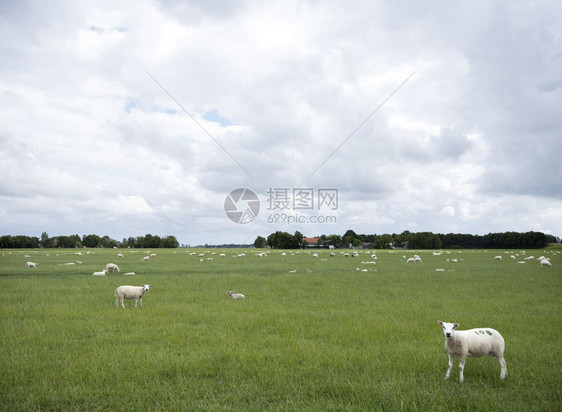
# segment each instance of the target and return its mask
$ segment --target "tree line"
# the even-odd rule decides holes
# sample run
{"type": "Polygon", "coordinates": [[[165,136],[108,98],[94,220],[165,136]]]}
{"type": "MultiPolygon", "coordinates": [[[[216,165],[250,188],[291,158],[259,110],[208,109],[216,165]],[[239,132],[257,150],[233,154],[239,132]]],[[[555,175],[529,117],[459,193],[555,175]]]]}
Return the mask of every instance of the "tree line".
{"type": "Polygon", "coordinates": [[[76,234],[67,236],[66,235],[50,237],[46,232],[42,232],[41,237],[33,237],[22,235],[13,236],[9,235],[0,236],[0,248],[83,248],[81,247],[93,248],[179,248],[179,243],[175,236],[171,236],[161,237],[157,235],[147,234],[143,236],[125,238],[121,241],[114,240],[108,236],[101,236],[94,234],[80,236],[76,234]]]}
{"type": "Polygon", "coordinates": [[[413,249],[452,249],[456,248],[479,249],[531,249],[544,248],[549,243],[560,243],[560,238],[539,232],[513,232],[491,233],[484,235],[460,234],[451,233],[445,234],[426,232],[413,232],[405,231],[399,234],[358,234],[352,230],[347,230],[344,235],[331,234],[317,236],[319,242],[315,245],[308,245],[302,234],[298,231],[293,234],[279,231],[271,234],[266,238],[258,236],[253,245],[259,248],[268,247],[276,249],[294,249],[306,247],[332,248],[357,248],[390,249],[398,248],[413,249]]]}

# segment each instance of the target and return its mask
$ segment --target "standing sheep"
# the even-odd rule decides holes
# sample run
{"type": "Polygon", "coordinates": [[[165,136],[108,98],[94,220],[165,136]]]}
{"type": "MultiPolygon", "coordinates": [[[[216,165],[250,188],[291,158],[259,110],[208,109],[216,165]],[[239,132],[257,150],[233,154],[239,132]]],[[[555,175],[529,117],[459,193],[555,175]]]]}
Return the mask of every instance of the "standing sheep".
{"type": "Polygon", "coordinates": [[[464,382],[464,367],[467,356],[476,357],[491,356],[497,358],[501,368],[501,372],[500,376],[503,380],[507,374],[506,363],[504,358],[505,342],[500,333],[494,329],[490,328],[481,328],[459,331],[455,329],[460,326],[458,323],[450,323],[438,321],[438,324],[442,326],[445,339],[445,347],[448,352],[449,361],[445,379],[449,378],[455,356],[459,356],[460,360],[459,368],[460,370],[460,382],[464,382]]]}
{"type": "Polygon", "coordinates": [[[111,271],[115,271],[120,272],[119,266],[113,263],[108,263],[105,268],[107,272],[111,271]]]}
{"type": "Polygon", "coordinates": [[[27,262],[26,263],[26,268],[35,268],[37,267],[37,263],[36,263],[29,261],[27,262]]]}
{"type": "Polygon", "coordinates": [[[125,308],[124,299],[135,299],[135,308],[137,308],[137,302],[140,302],[142,308],[142,298],[146,292],[150,289],[150,285],[136,286],[123,285],[118,287],[115,291],[116,301],[116,306],[119,307],[119,301],[124,309],[125,308]]]}

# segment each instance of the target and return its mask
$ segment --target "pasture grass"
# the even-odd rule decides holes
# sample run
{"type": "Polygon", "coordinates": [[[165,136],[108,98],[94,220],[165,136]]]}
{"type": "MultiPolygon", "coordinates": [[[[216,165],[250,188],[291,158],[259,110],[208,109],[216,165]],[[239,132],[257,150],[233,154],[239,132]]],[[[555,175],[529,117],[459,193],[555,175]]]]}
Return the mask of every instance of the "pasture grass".
{"type": "Polygon", "coordinates": [[[344,258],[338,250],[334,259],[324,249],[316,259],[306,251],[271,251],[262,259],[252,250],[156,250],[157,256],[143,263],[144,250],[80,250],[39,250],[0,250],[0,325],[3,339],[0,348],[0,411],[116,410],[188,410],[192,411],[333,410],[423,410],[542,411],[562,409],[560,301],[562,257],[559,250],[527,251],[526,256],[549,254],[554,268],[542,268],[534,259],[519,265],[525,254],[514,260],[500,251],[450,251],[434,257],[430,251],[417,251],[424,263],[407,265],[403,256],[412,256],[412,251],[377,251],[377,265],[361,263],[372,260],[368,251],[361,251],[359,258],[344,258]],[[486,325],[500,330],[506,341],[507,380],[500,381],[498,364],[493,358],[468,358],[464,385],[458,382],[458,359],[448,382],[444,380],[447,357],[438,320],[461,322],[461,330],[486,325]],[[127,309],[115,308],[114,289],[121,284],[152,284],[142,307],[135,310],[132,301],[126,301],[127,309]],[[104,277],[91,276],[109,262],[118,263],[122,272],[136,271],[136,277],[110,273],[104,277]],[[226,294],[229,289],[246,294],[245,300],[230,300],[226,294]],[[40,263],[36,269],[25,269],[28,260],[40,263]],[[500,263],[492,259],[497,253],[505,257],[500,263]],[[81,264],[65,265],[80,259],[81,264]],[[247,256],[233,258],[242,251],[247,256]]]}

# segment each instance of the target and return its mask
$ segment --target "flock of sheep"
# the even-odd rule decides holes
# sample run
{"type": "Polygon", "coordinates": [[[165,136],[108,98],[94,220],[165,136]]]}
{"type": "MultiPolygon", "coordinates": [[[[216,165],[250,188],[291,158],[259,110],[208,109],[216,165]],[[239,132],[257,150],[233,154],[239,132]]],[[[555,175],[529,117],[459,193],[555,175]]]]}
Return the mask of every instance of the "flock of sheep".
{"type": "MultiPolygon", "coordinates": [[[[490,356],[496,358],[501,368],[500,378],[504,379],[507,375],[506,362],[504,358],[505,340],[497,330],[487,327],[464,330],[458,330],[459,324],[437,321],[442,328],[445,338],[445,348],[448,354],[449,361],[445,379],[449,378],[455,356],[459,358],[460,382],[464,382],[464,367],[467,357],[475,357],[490,356]]],[[[117,307],[121,306],[125,308],[124,299],[135,300],[135,309],[138,302],[142,307],[142,298],[150,288],[149,284],[140,286],[121,285],[115,291],[115,303],[117,307]]],[[[114,263],[108,263],[102,271],[94,272],[93,276],[104,276],[109,272],[120,272],[119,266],[114,263]]],[[[550,258],[542,256],[537,259],[541,266],[552,267],[550,258]]],[[[232,299],[245,299],[245,294],[228,291],[227,295],[232,299]]],[[[405,259],[407,263],[422,263],[422,260],[418,254],[405,259]]],[[[341,252],[342,257],[360,257],[358,252],[341,252]]],[[[370,253],[371,261],[362,261],[363,264],[376,264],[376,253],[370,253]]],[[[37,263],[29,261],[25,264],[27,268],[37,268],[37,263]]],[[[532,255],[523,259],[519,264],[536,259],[532,255]]],[[[246,257],[246,253],[239,253],[231,257],[241,258],[246,257]]],[[[148,260],[156,255],[152,254],[143,257],[142,261],[148,260]]],[[[260,257],[267,257],[267,253],[261,252],[255,254],[260,257]]],[[[309,253],[312,258],[319,258],[319,253],[309,253]]],[[[493,259],[500,262],[503,256],[497,255],[493,259]]],[[[433,252],[433,256],[440,256],[443,252],[433,252]]],[[[328,257],[333,258],[337,255],[331,251],[328,257]]],[[[198,256],[202,262],[205,255],[201,253],[198,256]]],[[[518,255],[510,254],[510,259],[516,259],[518,255]]],[[[134,272],[128,272],[123,275],[134,275],[134,272]]],[[[458,259],[446,259],[456,263],[458,259]]],[[[286,256],[286,252],[282,252],[281,257],[286,256]]],[[[222,252],[219,257],[227,257],[222,252]]],[[[295,269],[288,273],[296,273],[295,269]]],[[[435,271],[444,271],[442,268],[435,271]]],[[[122,254],[116,256],[123,258],[122,254]]],[[[195,251],[190,253],[195,256],[195,251]]],[[[520,253],[525,255],[525,251],[520,253]]]]}

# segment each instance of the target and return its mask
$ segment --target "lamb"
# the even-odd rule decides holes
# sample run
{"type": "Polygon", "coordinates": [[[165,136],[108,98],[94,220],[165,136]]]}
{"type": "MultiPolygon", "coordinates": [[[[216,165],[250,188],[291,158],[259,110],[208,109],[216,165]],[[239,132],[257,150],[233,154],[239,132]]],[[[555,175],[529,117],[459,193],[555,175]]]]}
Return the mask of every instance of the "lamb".
{"type": "Polygon", "coordinates": [[[139,301],[142,308],[142,298],[146,292],[150,289],[150,285],[136,286],[123,285],[118,287],[115,291],[116,300],[115,302],[117,307],[119,307],[119,301],[124,309],[125,308],[124,299],[135,299],[135,308],[137,308],[137,304],[139,301]]]}
{"type": "Polygon", "coordinates": [[[37,263],[36,263],[29,261],[27,262],[26,263],[26,268],[35,268],[37,267],[37,263]]]}
{"type": "Polygon", "coordinates": [[[448,352],[449,361],[445,379],[449,378],[455,355],[460,357],[460,362],[459,366],[460,372],[460,382],[464,382],[464,367],[467,356],[477,357],[488,356],[496,357],[501,368],[500,378],[504,379],[507,374],[506,363],[504,358],[505,342],[500,333],[494,329],[490,328],[481,328],[459,331],[455,330],[460,326],[458,323],[450,323],[438,321],[438,324],[442,326],[445,339],[445,347],[448,352]]]}
{"type": "Polygon", "coordinates": [[[93,276],[105,276],[107,272],[107,270],[105,269],[101,270],[103,271],[95,272],[94,271],[93,276]]]}
{"type": "Polygon", "coordinates": [[[107,272],[111,271],[115,271],[120,272],[119,266],[113,263],[108,263],[105,268],[107,272]]]}
{"type": "Polygon", "coordinates": [[[235,293],[234,291],[230,291],[226,293],[233,299],[242,299],[246,296],[240,293],[235,293]]]}

